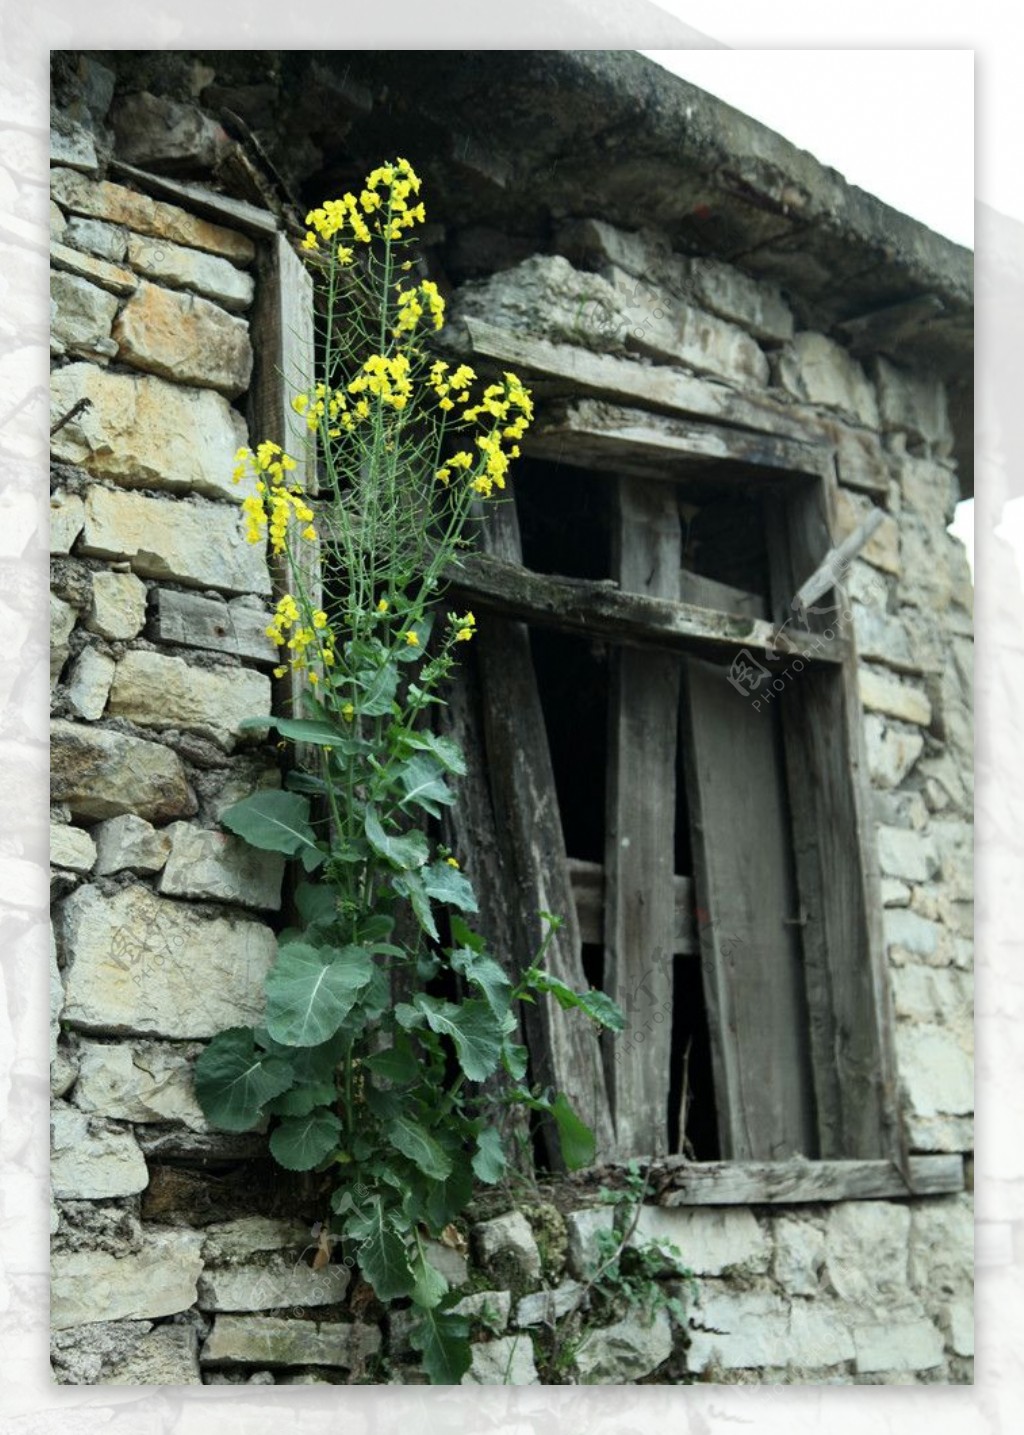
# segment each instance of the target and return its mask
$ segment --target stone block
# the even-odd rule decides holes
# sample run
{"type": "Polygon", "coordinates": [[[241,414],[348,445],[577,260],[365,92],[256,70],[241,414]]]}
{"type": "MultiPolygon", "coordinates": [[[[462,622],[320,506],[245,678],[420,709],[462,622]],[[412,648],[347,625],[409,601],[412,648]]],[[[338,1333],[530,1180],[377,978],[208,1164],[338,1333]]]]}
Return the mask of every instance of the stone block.
{"type": "Polygon", "coordinates": [[[94,176],[98,171],[98,162],[93,136],[87,128],[71,120],[67,115],[51,109],[51,119],[49,145],[50,166],[60,166],[94,176]]]}
{"type": "Polygon", "coordinates": [[[860,364],[843,348],[825,336],[811,331],[804,331],[797,334],[778,354],[775,361],[776,376],[780,386],[799,400],[845,414],[870,429],[878,428],[878,407],[873,387],[860,364]]]}
{"type": "Polygon", "coordinates": [[[254,921],[221,917],[157,896],[142,886],[125,887],[107,899],[93,885],[78,888],[65,902],[63,913],[63,948],[67,960],[65,1022],[87,1031],[161,1036],[184,1039],[208,1038],[226,1027],[258,1023],[264,1010],[264,978],[276,955],[276,939],[270,929],[254,921]]]}
{"type": "Polygon", "coordinates": [[[897,670],[915,669],[919,667],[919,659],[907,628],[901,619],[888,614],[876,607],[854,602],[852,606],[854,632],[858,656],[882,663],[897,670]]]}
{"type": "Polygon", "coordinates": [[[905,512],[913,512],[927,522],[941,519],[944,524],[953,520],[959,496],[958,482],[953,472],[941,463],[904,455],[899,462],[898,471],[905,512]]]}
{"type": "MultiPolygon", "coordinates": [[[[465,1296],[451,1308],[453,1314],[464,1316],[476,1325],[485,1327],[495,1334],[501,1334],[508,1326],[511,1309],[511,1295],[510,1291],[490,1290],[481,1291],[465,1296]]],[[[517,1321],[518,1324],[529,1324],[530,1322],[517,1321]]]]}
{"type": "Polygon", "coordinates": [[[209,732],[229,751],[240,734],[240,724],[245,718],[271,714],[271,683],[267,675],[245,668],[200,669],[182,659],[137,649],[126,654],[117,665],[110,694],[109,714],[126,718],[141,726],[157,728],[171,727],[209,732]]]}
{"type": "Polygon", "coordinates": [[[52,198],[67,212],[101,219],[147,235],[221,255],[239,264],[248,264],[254,257],[255,249],[251,240],[241,233],[200,218],[174,205],[159,201],[115,183],[91,181],[70,170],[57,168],[51,174],[52,198]]]}
{"type": "Polygon", "coordinates": [[[902,721],[928,728],[932,720],[932,708],[926,693],[920,688],[860,664],[858,668],[858,686],[861,701],[865,709],[894,717],[902,721]]]}
{"type": "Polygon", "coordinates": [[[873,783],[886,789],[898,787],[916,764],[924,749],[924,737],[918,729],[898,723],[888,722],[882,717],[870,712],[865,715],[865,733],[869,773],[873,783]]]}
{"type": "Polygon", "coordinates": [[[86,1199],[99,1200],[132,1195],[142,1191],[148,1183],[148,1171],[144,1157],[130,1130],[91,1121],[85,1113],[58,1102],[51,1111],[51,1138],[50,1181],[52,1193],[58,1198],[78,1200],[86,1199]]]}
{"type": "Polygon", "coordinates": [[[72,1385],[193,1385],[201,1383],[198,1362],[198,1341],[196,1331],[191,1326],[170,1324],[152,1326],[149,1322],[119,1321],[99,1323],[54,1333],[52,1344],[52,1365],[57,1383],[72,1385]]]}
{"type": "Polygon", "coordinates": [[[57,240],[50,240],[50,262],[52,270],[63,271],[88,281],[121,297],[131,294],[137,286],[138,280],[128,269],[61,243],[57,240]]]}
{"type": "Polygon", "coordinates": [[[952,452],[953,436],[945,388],[940,379],[900,367],[878,355],[873,361],[873,374],[878,400],[881,425],[885,432],[898,431],[924,445],[937,456],[947,456],[952,452]]]}
{"type": "Polygon", "coordinates": [[[891,971],[890,982],[897,1016],[916,1023],[945,1025],[964,1033],[969,1032],[972,1022],[972,981],[970,973],[953,968],[939,968],[914,964],[908,964],[891,971]]]}
{"type": "Polygon", "coordinates": [[[158,889],[163,895],[210,899],[275,911],[280,908],[285,859],[279,854],[257,850],[240,838],[197,827],[188,823],[175,823],[167,831],[172,843],[170,854],[158,884],[158,889]]]}
{"type": "Polygon", "coordinates": [[[154,1041],[118,1042],[101,1042],[80,1038],[77,1046],[78,1076],[73,1099],[80,1110],[100,1117],[138,1123],[177,1122],[197,1131],[209,1129],[195,1096],[193,1084],[194,1066],[197,1050],[154,1041]]]}
{"type": "Polygon", "coordinates": [[[223,1265],[251,1260],[256,1252],[291,1250],[297,1256],[314,1243],[310,1230],[301,1221],[280,1219],[261,1216],[249,1216],[212,1224],[204,1229],[203,1257],[208,1265],[223,1265]]]}
{"type": "Polygon", "coordinates": [[[878,830],[878,849],[881,872],[886,876],[904,879],[913,883],[926,882],[938,872],[939,864],[934,842],[927,836],[898,827],[880,826],[878,830]]]}
{"type": "Polygon", "coordinates": [[[164,746],[115,731],[58,720],[51,725],[51,794],[53,801],[66,804],[74,818],[98,819],[134,813],[157,822],[193,815],[197,805],[184,768],[177,755],[164,746]]]}
{"type": "Polygon", "coordinates": [[[690,1371],[701,1372],[711,1361],[724,1370],[778,1368],[791,1364],[810,1369],[827,1368],[854,1358],[854,1341],[841,1308],[819,1299],[809,1305],[796,1300],[791,1304],[772,1294],[758,1291],[738,1292],[705,1293],[700,1309],[693,1314],[694,1327],[687,1356],[690,1371]]]}
{"type": "Polygon", "coordinates": [[[908,1295],[907,1258],[910,1228],[910,1211],[905,1205],[882,1201],[842,1202],[830,1208],[826,1220],[826,1270],[828,1283],[838,1296],[862,1306],[873,1307],[908,1295]]]}
{"type": "Polygon", "coordinates": [[[228,601],[167,589],[158,589],[155,596],[152,636],[160,641],[224,653],[265,664],[278,662],[278,649],[265,633],[272,616],[260,603],[247,596],[228,601]]]}
{"type": "Polygon", "coordinates": [[[79,496],[60,490],[50,496],[50,510],[49,550],[52,555],[65,555],[69,553],[84,524],[84,504],[79,496]]]}
{"type": "Polygon", "coordinates": [[[254,280],[250,274],[237,268],[227,260],[163,240],[154,240],[141,235],[129,234],[127,240],[128,259],[133,268],[145,277],[170,287],[194,291],[232,311],[242,311],[250,307],[254,293],[254,280]]]}
{"type": "Polygon", "coordinates": [[[566,1217],[568,1267],[574,1276],[588,1280],[599,1262],[598,1234],[604,1232],[612,1232],[614,1224],[614,1213],[610,1207],[595,1206],[571,1212],[566,1217]]]}
{"type": "Polygon", "coordinates": [[[50,823],[50,865],[85,874],[92,870],[97,858],[97,848],[92,836],[78,827],[62,824],[50,823]]]}
{"type": "Polygon", "coordinates": [[[717,1275],[729,1270],[737,1270],[750,1274],[767,1270],[771,1252],[770,1242],[750,1210],[723,1208],[665,1208],[645,1204],[639,1212],[634,1232],[629,1243],[634,1246],[652,1244],[664,1250],[668,1265],[678,1262],[698,1275],[717,1275]],[[678,1249],[678,1257],[671,1250],[672,1245],[678,1249]]]}
{"type": "Polygon", "coordinates": [[[553,1325],[580,1305],[585,1286],[576,1281],[568,1279],[553,1289],[539,1291],[522,1297],[516,1304],[514,1323],[517,1327],[527,1327],[537,1325],[553,1325]]]}
{"type": "Polygon", "coordinates": [[[521,1211],[513,1211],[477,1224],[473,1227],[472,1238],[478,1258],[484,1266],[507,1278],[509,1285],[537,1282],[541,1273],[541,1258],[531,1227],[521,1211]]]}
{"type": "Polygon", "coordinates": [[[793,317],[777,286],[757,280],[728,264],[708,257],[682,259],[673,257],[672,269],[678,271],[685,287],[699,306],[738,325],[758,340],[779,343],[792,338],[794,331],[793,317]]]}
{"type": "Polygon", "coordinates": [[[104,1250],[84,1250],[54,1254],[51,1264],[51,1326],[58,1331],[95,1323],[127,1319],[153,1319],[186,1310],[195,1303],[197,1283],[202,1267],[200,1252],[202,1233],[183,1230],[147,1232],[139,1250],[114,1253],[104,1250]]]}
{"type": "Polygon", "coordinates": [[[105,710],[115,670],[113,659],[91,647],[85,647],[73,665],[67,680],[69,705],[74,715],[92,721],[100,718],[105,710]]]}
{"type": "Polygon", "coordinates": [[[586,1335],[574,1357],[580,1385],[604,1384],[611,1385],[631,1384],[650,1374],[671,1355],[673,1346],[670,1322],[664,1309],[659,1309],[648,1322],[641,1315],[633,1315],[608,1326],[592,1330],[586,1335]]]}
{"type": "Polygon", "coordinates": [[[229,593],[270,593],[271,585],[265,555],[265,544],[252,545],[245,542],[243,517],[232,507],[195,500],[168,500],[94,486],[88,490],[85,503],[85,524],[78,551],[88,556],[130,560],[133,571],[145,577],[172,579],[191,586],[216,588],[229,593]]]}
{"type": "Polygon", "coordinates": [[[942,1313],[944,1326],[947,1332],[949,1345],[955,1354],[965,1358],[973,1357],[975,1350],[975,1326],[973,1304],[970,1300],[960,1300],[949,1303],[942,1313]]]}
{"type": "Polygon", "coordinates": [[[940,942],[940,929],[937,923],[907,909],[891,909],[884,912],[883,927],[886,942],[889,947],[899,949],[914,956],[938,963],[946,959],[944,946],[940,942]]]}
{"type": "Polygon", "coordinates": [[[332,1262],[317,1272],[300,1258],[274,1257],[268,1260],[220,1268],[206,1268],[199,1280],[198,1305],[201,1310],[223,1312],[247,1312],[295,1307],[307,1308],[338,1304],[344,1299],[351,1277],[348,1267],[332,1262]]]}
{"type": "Polygon", "coordinates": [[[896,1319],[854,1328],[855,1353],[855,1368],[859,1374],[886,1372],[914,1372],[928,1370],[942,1364],[944,1356],[944,1343],[941,1335],[932,1322],[926,1319],[908,1317],[905,1321],[896,1319]]]}
{"type": "Polygon", "coordinates": [[[130,640],[138,635],[146,620],[147,586],[132,573],[107,570],[100,570],[93,575],[92,590],[92,605],[86,620],[86,628],[110,640],[130,640]]]}
{"type": "Polygon", "coordinates": [[[77,275],[53,271],[50,283],[51,313],[51,333],[69,354],[106,360],[116,355],[117,347],[111,336],[112,325],[118,308],[118,298],[77,275]]]}
{"type": "Polygon", "coordinates": [[[788,1295],[816,1295],[819,1289],[820,1277],[826,1254],[825,1234],[818,1222],[795,1215],[784,1215],[772,1222],[775,1246],[771,1274],[788,1295]]]}
{"type": "Polygon", "coordinates": [[[142,872],[155,872],[161,870],[170,854],[171,839],[167,829],[158,830],[148,822],[132,813],[126,813],[100,823],[94,830],[97,851],[96,872],[99,877],[127,870],[142,872]]]}
{"type": "Polygon", "coordinates": [[[901,1023],[896,1028],[897,1067],[905,1100],[912,1116],[919,1118],[971,1115],[974,1108],[974,1084],[972,1060],[963,1035],[937,1025],[909,1025],[901,1023]]]}
{"type": "Polygon", "coordinates": [[[69,655],[68,640],[75,624],[77,613],[72,606],[51,592],[49,600],[50,605],[49,628],[49,670],[51,687],[59,677],[69,655]]]}
{"type": "Polygon", "coordinates": [[[463,1253],[442,1242],[424,1238],[422,1244],[425,1258],[432,1267],[447,1280],[450,1287],[456,1289],[464,1285],[469,1278],[468,1261],[463,1253]]]}
{"type": "Polygon", "coordinates": [[[112,330],[120,361],[179,383],[213,388],[232,399],[245,391],[251,378],[253,359],[247,323],[201,296],[169,289],[144,281],[124,306],[112,330]]]}
{"type": "Polygon", "coordinates": [[[125,259],[128,247],[128,239],[125,229],[99,220],[77,217],[72,217],[67,223],[64,236],[66,244],[78,249],[86,251],[112,263],[119,264],[125,259]]]}
{"type": "MultiPolygon", "coordinates": [[[[910,1278],[915,1290],[926,1300],[968,1298],[973,1285],[975,1269],[975,1232],[973,1198],[966,1194],[933,1199],[913,1207],[909,1259],[910,1278]]],[[[1012,1261],[1012,1246],[1004,1257],[1007,1262],[1012,1261]]],[[[979,1239],[983,1233],[985,1224],[979,1223],[979,1239]]]]}
{"type": "Polygon", "coordinates": [[[229,141],[220,126],[195,105],[143,91],[123,96],[116,105],[111,116],[119,156],[123,161],[143,168],[170,173],[211,168],[229,141]]]}
{"type": "Polygon", "coordinates": [[[202,1365],[321,1366],[360,1369],[370,1355],[376,1354],[380,1347],[380,1332],[376,1327],[355,1322],[321,1322],[261,1316],[218,1315],[200,1353],[202,1365]]]}
{"type": "Polygon", "coordinates": [[[519,1386],[541,1384],[535,1365],[532,1341],[525,1335],[503,1337],[474,1344],[471,1348],[471,1367],[462,1377],[461,1385],[496,1385],[519,1386]]]}
{"type": "MultiPolygon", "coordinates": [[[[859,551],[860,558],[873,567],[896,576],[900,570],[900,545],[898,524],[891,514],[885,514],[879,526],[859,551]]],[[[868,498],[852,493],[840,486],[836,491],[836,541],[841,541],[857,529],[876,505],[868,498]]]]}
{"type": "Polygon", "coordinates": [[[66,220],[60,208],[51,201],[49,208],[50,213],[49,222],[50,238],[58,242],[62,240],[66,231],[66,220]]]}
{"type": "Polygon", "coordinates": [[[909,905],[912,890],[903,882],[889,878],[881,878],[881,885],[882,902],[884,907],[905,907],[909,905]]]}
{"type": "Polygon", "coordinates": [[[244,421],[221,394],[152,376],[110,372],[91,364],[76,363],[55,371],[51,379],[51,406],[54,422],[85,397],[91,406],[54,434],[51,447],[56,457],[81,466],[96,477],[110,478],[123,485],[240,500],[241,491],[231,478],[236,450],[248,439],[244,421]]]}

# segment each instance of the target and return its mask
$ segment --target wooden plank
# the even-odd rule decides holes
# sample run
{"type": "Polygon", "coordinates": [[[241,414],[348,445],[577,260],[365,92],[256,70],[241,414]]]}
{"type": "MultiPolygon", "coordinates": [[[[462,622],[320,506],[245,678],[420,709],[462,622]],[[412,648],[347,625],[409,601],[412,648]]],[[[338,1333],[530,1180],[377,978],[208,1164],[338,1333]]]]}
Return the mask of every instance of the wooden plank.
{"type": "MultiPolygon", "coordinates": [[[[580,937],[545,725],[526,626],[489,613],[479,619],[477,647],[483,699],[487,759],[496,828],[504,846],[507,876],[516,916],[513,935],[514,958],[519,971],[534,960],[544,936],[543,910],[561,917],[564,922],[547,947],[544,968],[579,991],[590,986],[583,973],[580,937]]],[[[614,1149],[611,1117],[598,1037],[591,1024],[574,1012],[563,1011],[553,999],[542,999],[525,1011],[531,1058],[531,1080],[563,1092],[595,1135],[599,1160],[614,1149]]],[[[481,528],[481,542],[521,564],[521,544],[513,505],[492,506],[481,528]]],[[[562,1163],[551,1129],[545,1131],[548,1161],[557,1169],[562,1163]]]]}
{"type": "Polygon", "coordinates": [[[817,1138],[807,1050],[807,1019],[797,927],[798,916],[775,713],[758,711],[748,697],[736,691],[724,668],[693,658],[685,659],[682,740],[697,899],[710,918],[699,927],[721,1153],[730,1160],[775,1160],[795,1154],[817,1155],[817,1138]]]}
{"type": "MultiPolygon", "coordinates": [[[[802,929],[811,1054],[816,1094],[820,1150],[823,1157],[891,1157],[906,1167],[907,1153],[898,1111],[892,1011],[882,921],[882,907],[863,728],[852,645],[845,663],[825,676],[820,668],[793,675],[777,698],[786,754],[796,869],[804,925],[802,929]]],[[[828,489],[823,486],[793,495],[785,507],[770,516],[769,546],[773,605],[780,615],[801,576],[814,568],[830,545],[834,522],[828,489]]]]}
{"type": "Polygon", "coordinates": [[[152,635],[156,640],[227,653],[262,664],[273,665],[278,662],[278,650],[265,632],[272,614],[244,598],[227,601],[168,589],[156,589],[152,626],[152,635]]]}
{"type": "Polygon", "coordinates": [[[747,592],[682,568],[680,572],[679,597],[681,601],[693,605],[749,617],[767,619],[769,615],[767,600],[761,596],[747,592]]]}
{"type": "Polygon", "coordinates": [[[540,375],[574,394],[587,392],[620,402],[639,401],[644,406],[804,441],[816,424],[813,415],[794,416],[791,409],[759,396],[741,394],[725,385],[663,365],[640,362],[502,329],[476,317],[467,316],[460,321],[468,337],[467,357],[493,359],[502,367],[512,366],[523,375],[540,375]]]}
{"type": "MultiPolygon", "coordinates": [[[[620,1039],[605,1042],[605,1054],[617,1149],[620,1155],[658,1155],[668,1151],[668,1103],[672,1048],[673,950],[675,925],[673,878],[679,690],[679,656],[621,646],[610,657],[609,735],[605,850],[604,987],[626,1014],[626,1028],[620,1039]],[[649,1026],[644,1042],[628,1041],[631,1026],[649,1026]]],[[[678,597],[681,550],[681,527],[675,493],[664,485],[624,477],[619,482],[613,519],[613,574],[623,591],[674,600],[678,597]]]]}
{"type": "MultiPolygon", "coordinates": [[[[586,945],[602,945],[604,940],[604,869],[602,864],[569,858],[568,863],[570,877],[582,942],[586,945]]],[[[696,955],[699,951],[694,918],[693,882],[688,876],[674,875],[672,880],[675,914],[673,934],[673,955],[696,955]]]]}
{"type": "Polygon", "coordinates": [[[572,579],[536,573],[500,558],[484,553],[466,555],[448,572],[453,591],[469,603],[533,622],[633,646],[665,648],[677,652],[712,653],[730,657],[742,646],[751,650],[829,664],[842,662],[842,639],[830,640],[788,626],[781,636],[772,623],[740,614],[720,613],[690,604],[621,591],[611,582],[572,579]]]}
{"type": "Polygon", "coordinates": [[[270,211],[195,184],[152,173],[118,160],[111,160],[109,167],[111,172],[121,178],[130,180],[141,189],[157,196],[177,201],[195,214],[243,231],[258,239],[266,239],[277,234],[280,228],[278,218],[270,211]]]}
{"type": "Polygon", "coordinates": [[[747,487],[756,481],[762,489],[776,487],[786,474],[808,474],[820,476],[831,455],[828,446],[716,425],[701,424],[586,399],[560,407],[532,428],[523,446],[531,455],[586,468],[673,482],[699,471],[719,482],[737,481],[747,487]]]}
{"type": "Polygon", "coordinates": [[[909,1186],[896,1162],[885,1160],[826,1160],[818,1161],[674,1163],[674,1158],[659,1164],[652,1173],[651,1185],[660,1192],[658,1200],[662,1206],[792,1204],[955,1194],[964,1190],[963,1159],[957,1155],[910,1156],[909,1161],[909,1186]]]}

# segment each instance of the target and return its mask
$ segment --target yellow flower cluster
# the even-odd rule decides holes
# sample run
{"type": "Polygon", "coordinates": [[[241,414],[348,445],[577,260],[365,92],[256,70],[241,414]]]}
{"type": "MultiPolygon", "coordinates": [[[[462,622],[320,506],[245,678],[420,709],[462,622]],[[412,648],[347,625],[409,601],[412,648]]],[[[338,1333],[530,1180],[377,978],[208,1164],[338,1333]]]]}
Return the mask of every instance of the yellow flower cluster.
{"type": "Polygon", "coordinates": [[[396,337],[406,332],[414,332],[425,312],[429,311],[435,330],[441,330],[444,322],[445,303],[435,283],[429,280],[425,280],[417,286],[407,290],[399,290],[397,295],[398,315],[397,323],[393,332],[396,337]]]}
{"type": "MultiPolygon", "coordinates": [[[[381,166],[371,172],[359,197],[347,192],[339,199],[326,201],[306,215],[307,232],[301,246],[309,251],[318,251],[322,242],[329,244],[340,234],[350,234],[359,243],[370,244],[374,232],[388,239],[395,240],[401,237],[402,231],[425,220],[423,202],[410,204],[410,197],[418,193],[421,182],[408,160],[399,157],[394,163],[381,166]],[[367,224],[366,216],[373,216],[372,227],[367,224]]],[[[342,264],[351,262],[352,250],[340,247],[335,251],[342,264]]]]}
{"type": "Polygon", "coordinates": [[[314,433],[326,418],[328,435],[333,438],[339,437],[342,430],[351,431],[358,422],[368,417],[370,412],[369,400],[362,398],[349,409],[346,393],[339,389],[330,390],[323,382],[317,382],[312,394],[304,393],[296,394],[290,403],[294,411],[305,418],[307,426],[314,433]]]}
{"type": "Polygon", "coordinates": [[[296,469],[296,460],[283,451],[279,445],[265,440],[254,451],[245,445],[236,451],[233,479],[236,483],[251,475],[255,480],[255,492],[243,499],[242,510],[247,520],[246,541],[255,544],[262,540],[264,532],[268,532],[273,554],[281,554],[285,548],[288,525],[292,514],[303,525],[302,536],[311,541],[317,537],[313,526],[314,514],[306,502],[301,487],[288,485],[286,475],[296,469]]]}
{"type": "Polygon", "coordinates": [[[400,353],[392,357],[380,354],[371,355],[364,363],[361,372],[348,384],[348,392],[356,396],[368,392],[396,410],[401,410],[406,406],[412,393],[412,381],[410,375],[410,364],[407,355],[400,353]]]}
{"type": "Polygon", "coordinates": [[[445,413],[454,408],[456,402],[463,403],[468,402],[469,396],[468,385],[476,379],[476,372],[468,365],[462,364],[449,374],[449,364],[443,360],[437,360],[431,366],[428,380],[438,399],[438,405],[445,413]]]}
{"type": "MultiPolygon", "coordinates": [[[[285,594],[276,605],[274,616],[265,633],[278,647],[283,647],[293,654],[290,665],[293,670],[307,669],[309,681],[316,685],[318,674],[309,668],[309,649],[313,649],[328,668],[335,664],[334,635],[329,626],[327,615],[323,610],[316,610],[309,614],[309,624],[302,624],[300,608],[293,595],[285,594]]],[[[286,664],[273,669],[276,677],[283,677],[290,666],[286,664]]]]}
{"type": "Polygon", "coordinates": [[[475,616],[471,611],[463,615],[449,614],[449,620],[455,630],[455,641],[460,642],[470,641],[475,634],[476,622],[475,616]]]}

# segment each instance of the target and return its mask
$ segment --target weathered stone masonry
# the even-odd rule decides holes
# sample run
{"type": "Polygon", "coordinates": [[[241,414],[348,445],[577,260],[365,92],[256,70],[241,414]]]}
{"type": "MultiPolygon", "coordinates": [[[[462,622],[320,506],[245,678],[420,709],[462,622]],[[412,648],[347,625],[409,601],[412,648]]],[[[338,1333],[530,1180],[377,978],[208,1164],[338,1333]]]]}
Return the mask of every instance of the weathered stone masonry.
{"type": "MultiPolygon", "coordinates": [[[[105,166],[110,154],[143,168],[208,177],[228,146],[208,104],[185,99],[179,76],[162,95],[155,60],[147,93],[128,82],[105,123],[115,77],[99,60],[77,57],[78,75],[98,114],[70,104],[54,129],[52,232],[52,424],[88,400],[52,437],[52,808],[53,1310],[55,1378],[70,1383],[409,1382],[419,1379],[402,1312],[383,1318],[354,1295],[349,1267],[336,1260],[314,1273],[315,1229],[266,1186],[261,1134],[234,1138],[208,1130],[191,1090],[191,1065],[202,1041],[224,1025],[255,1021],[281,903],[282,866],[220,831],[219,813],[259,784],[280,782],[273,752],[239,732],[242,718],[271,711],[273,650],[262,633],[272,584],[264,553],[245,543],[231,474],[254,364],[250,328],[259,238],[148,193],[105,166]]],[[[959,490],[945,389],[928,365],[852,355],[835,334],[814,328],[786,286],[713,256],[675,251],[668,234],[588,217],[577,205],[541,242],[452,217],[444,251],[462,281],[452,301],[453,335],[473,353],[493,352],[496,332],[544,341],[557,373],[574,364],[583,393],[623,395],[659,382],[664,405],[787,433],[826,436],[837,450],[842,537],[876,504],[887,516],[848,574],[883,890],[902,1107],[911,1152],[971,1155],[971,589],[962,548],[945,532],[959,490]]],[[[644,1208],[635,1237],[678,1244],[694,1271],[700,1296],[684,1335],[661,1313],[649,1328],[629,1319],[593,1332],[576,1357],[577,1380],[880,1383],[970,1381],[973,1349],[971,1194],[777,1206],[644,1208]]],[[[439,1245],[434,1252],[480,1329],[469,1383],[536,1382],[533,1331],[569,1307],[587,1278],[596,1233],[612,1216],[571,1187],[504,1215],[481,1208],[467,1253],[439,1245]]]]}

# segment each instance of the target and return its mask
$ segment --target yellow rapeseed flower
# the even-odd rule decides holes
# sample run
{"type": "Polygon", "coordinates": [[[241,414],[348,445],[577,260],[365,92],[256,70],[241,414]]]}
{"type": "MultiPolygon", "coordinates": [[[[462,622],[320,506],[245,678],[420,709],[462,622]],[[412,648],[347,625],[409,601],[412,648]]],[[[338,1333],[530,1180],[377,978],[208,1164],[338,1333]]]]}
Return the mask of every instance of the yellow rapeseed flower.
{"type": "Polygon", "coordinates": [[[417,633],[413,629],[406,632],[404,636],[406,644],[411,647],[419,647],[419,638],[417,633]]]}

